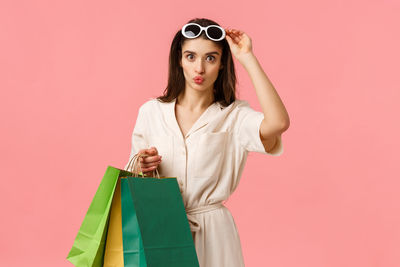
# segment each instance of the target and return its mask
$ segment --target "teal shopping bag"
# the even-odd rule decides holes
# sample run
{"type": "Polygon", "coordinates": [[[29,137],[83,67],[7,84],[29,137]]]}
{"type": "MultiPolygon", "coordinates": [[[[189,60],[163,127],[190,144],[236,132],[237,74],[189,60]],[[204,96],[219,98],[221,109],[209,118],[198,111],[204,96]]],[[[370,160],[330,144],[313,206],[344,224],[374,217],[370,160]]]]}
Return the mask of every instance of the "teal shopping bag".
{"type": "Polygon", "coordinates": [[[161,179],[149,177],[145,178],[139,177],[127,177],[121,179],[121,193],[123,241],[124,255],[124,267],[199,267],[197,256],[181,193],[177,181],[175,177],[161,179]]]}
{"type": "Polygon", "coordinates": [[[123,241],[123,250],[124,266],[147,267],[141,234],[134,205],[133,203],[129,186],[127,179],[123,178],[125,179],[121,179],[121,209],[123,241]]]}
{"type": "Polygon", "coordinates": [[[104,254],[107,231],[108,224],[111,205],[118,179],[123,176],[130,176],[132,173],[109,166],[108,167],[98,188],[86,214],[70,251],[67,257],[67,260],[77,267],[102,267],[104,254]]]}

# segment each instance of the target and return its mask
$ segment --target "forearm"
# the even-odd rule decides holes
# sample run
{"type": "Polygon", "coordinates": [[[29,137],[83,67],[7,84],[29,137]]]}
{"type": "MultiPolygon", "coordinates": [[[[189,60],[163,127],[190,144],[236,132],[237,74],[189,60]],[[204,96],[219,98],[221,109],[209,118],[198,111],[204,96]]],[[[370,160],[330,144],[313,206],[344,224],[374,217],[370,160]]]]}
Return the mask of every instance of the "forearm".
{"type": "Polygon", "coordinates": [[[274,87],[263,70],[260,64],[257,59],[253,53],[250,53],[243,58],[242,59],[242,64],[248,73],[255,89],[256,93],[264,114],[264,118],[270,125],[274,125],[277,127],[288,128],[290,121],[289,116],[284,105],[274,87]]]}

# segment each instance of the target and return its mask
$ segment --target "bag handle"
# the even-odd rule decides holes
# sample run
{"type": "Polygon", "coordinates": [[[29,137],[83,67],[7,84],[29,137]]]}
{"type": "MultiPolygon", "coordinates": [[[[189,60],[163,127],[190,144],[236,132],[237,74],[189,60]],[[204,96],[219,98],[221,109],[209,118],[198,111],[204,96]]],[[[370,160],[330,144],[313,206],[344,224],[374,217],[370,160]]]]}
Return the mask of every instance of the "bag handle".
{"type": "MultiPolygon", "coordinates": [[[[128,164],[126,170],[127,171],[131,170],[130,173],[131,171],[135,176],[139,176],[139,172],[137,172],[140,168],[140,173],[142,173],[143,178],[145,177],[141,167],[140,160],[140,158],[144,158],[148,156],[150,156],[149,155],[143,152],[142,153],[138,153],[136,154],[130,159],[128,164]],[[132,167],[133,167],[133,171],[132,172],[132,167]]],[[[153,175],[155,170],[157,175],[156,179],[157,178],[160,179],[160,175],[159,174],[158,169],[157,167],[154,171],[153,169],[153,175]]]]}

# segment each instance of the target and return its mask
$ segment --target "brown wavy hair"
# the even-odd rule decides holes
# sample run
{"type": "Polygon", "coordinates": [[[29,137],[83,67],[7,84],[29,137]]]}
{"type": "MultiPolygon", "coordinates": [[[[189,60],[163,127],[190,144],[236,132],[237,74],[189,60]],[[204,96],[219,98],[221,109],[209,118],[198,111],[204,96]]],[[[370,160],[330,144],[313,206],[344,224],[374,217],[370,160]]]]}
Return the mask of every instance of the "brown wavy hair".
{"type": "MultiPolygon", "coordinates": [[[[217,44],[222,50],[221,64],[224,66],[219,71],[218,77],[214,83],[214,101],[217,102],[226,107],[236,100],[236,77],[234,64],[229,45],[225,38],[220,41],[216,41],[217,44]]],[[[189,38],[185,38],[182,34],[180,29],[175,35],[172,42],[169,55],[168,84],[164,91],[162,96],[157,97],[158,100],[164,102],[170,102],[177,98],[179,94],[185,90],[185,79],[181,65],[180,67],[180,62],[182,55],[182,47],[184,43],[189,38]]],[[[209,25],[220,25],[211,20],[203,18],[194,18],[186,23],[197,23],[202,26],[205,27],[209,25]]],[[[209,40],[204,32],[197,38],[202,38],[209,40]]]]}

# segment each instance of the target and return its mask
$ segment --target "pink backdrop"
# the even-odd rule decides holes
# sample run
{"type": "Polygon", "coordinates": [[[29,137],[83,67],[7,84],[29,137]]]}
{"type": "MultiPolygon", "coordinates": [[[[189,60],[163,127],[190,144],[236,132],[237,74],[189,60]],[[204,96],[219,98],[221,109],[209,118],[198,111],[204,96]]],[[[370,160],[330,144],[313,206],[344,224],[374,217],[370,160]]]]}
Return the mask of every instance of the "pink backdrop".
{"type": "MultiPolygon", "coordinates": [[[[139,106],[149,98],[159,96],[166,86],[168,54],[173,34],[188,20],[194,17],[207,17],[215,20],[223,26],[244,30],[252,39],[255,53],[285,104],[291,119],[291,127],[283,134],[284,154],[279,157],[250,153],[240,185],[227,204],[235,219],[242,242],[246,266],[315,267],[400,266],[400,192],[398,153],[400,146],[399,108],[400,86],[399,70],[400,54],[400,2],[395,0],[375,1],[228,1],[174,2],[112,1],[8,1],[0,1],[1,164],[2,168],[1,189],[0,266],[73,266],[65,259],[97,187],[108,165],[123,167],[129,158],[131,136],[139,106]]],[[[239,82],[239,97],[250,102],[254,109],[261,110],[250,80],[242,66],[236,60],[239,82]]]]}

